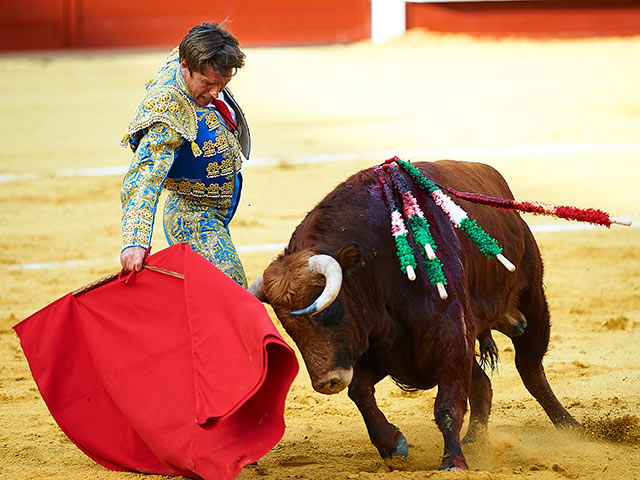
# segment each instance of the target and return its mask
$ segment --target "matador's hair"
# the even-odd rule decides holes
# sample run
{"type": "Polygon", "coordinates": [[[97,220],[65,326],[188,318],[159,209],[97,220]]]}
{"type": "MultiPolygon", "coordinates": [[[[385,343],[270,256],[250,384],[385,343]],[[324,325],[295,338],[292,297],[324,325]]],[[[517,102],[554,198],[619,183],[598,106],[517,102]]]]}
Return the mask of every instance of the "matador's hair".
{"type": "Polygon", "coordinates": [[[240,50],[238,40],[227,30],[223,28],[225,22],[219,24],[211,22],[205,22],[192,28],[182,40],[179,46],[179,56],[186,61],[186,65],[190,72],[196,72],[203,73],[204,69],[209,65],[218,73],[224,76],[233,75],[236,70],[244,66],[245,54],[240,50]]]}

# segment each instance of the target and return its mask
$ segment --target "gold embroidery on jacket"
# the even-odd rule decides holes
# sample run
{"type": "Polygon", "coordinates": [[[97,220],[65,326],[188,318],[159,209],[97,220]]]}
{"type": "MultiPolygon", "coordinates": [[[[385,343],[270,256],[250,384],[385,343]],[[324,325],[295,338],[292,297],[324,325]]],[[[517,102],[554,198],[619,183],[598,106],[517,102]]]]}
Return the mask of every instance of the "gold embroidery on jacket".
{"type": "Polygon", "coordinates": [[[219,126],[219,121],[216,114],[212,112],[205,117],[206,126],[207,125],[209,129],[209,131],[212,131],[219,126]]]}
{"type": "MultiPolygon", "coordinates": [[[[202,182],[193,182],[186,179],[177,179],[167,178],[165,181],[163,186],[167,189],[188,197],[194,197],[198,198],[202,197],[225,198],[230,200],[233,195],[234,189],[234,177],[231,177],[231,180],[224,182],[221,187],[218,183],[213,183],[207,186],[202,182]]],[[[226,202],[225,204],[220,206],[226,206],[226,202]]]]}

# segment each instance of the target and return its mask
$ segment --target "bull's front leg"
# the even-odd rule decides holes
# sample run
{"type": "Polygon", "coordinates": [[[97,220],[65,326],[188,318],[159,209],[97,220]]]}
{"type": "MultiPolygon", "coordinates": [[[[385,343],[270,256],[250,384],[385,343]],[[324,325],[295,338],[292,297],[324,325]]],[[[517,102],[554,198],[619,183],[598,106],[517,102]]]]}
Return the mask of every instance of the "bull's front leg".
{"type": "Polygon", "coordinates": [[[354,369],[354,375],[348,390],[348,394],[359,410],[364,420],[371,441],[383,459],[408,458],[408,447],[407,442],[403,434],[387,420],[376,404],[374,385],[387,375],[365,364],[361,360],[354,369]]]}
{"type": "Polygon", "coordinates": [[[463,454],[461,446],[460,435],[470,391],[476,332],[471,330],[476,326],[466,324],[465,317],[461,308],[453,310],[453,314],[442,321],[443,327],[439,333],[439,338],[447,348],[442,349],[436,363],[437,368],[438,391],[434,407],[435,420],[444,438],[444,452],[440,470],[450,470],[461,471],[468,470],[468,466],[463,454]]]}
{"type": "Polygon", "coordinates": [[[461,446],[460,434],[466,408],[466,398],[461,395],[457,388],[450,385],[439,385],[434,410],[435,420],[444,438],[444,452],[440,470],[450,470],[461,471],[468,470],[468,466],[464,457],[461,446]]]}

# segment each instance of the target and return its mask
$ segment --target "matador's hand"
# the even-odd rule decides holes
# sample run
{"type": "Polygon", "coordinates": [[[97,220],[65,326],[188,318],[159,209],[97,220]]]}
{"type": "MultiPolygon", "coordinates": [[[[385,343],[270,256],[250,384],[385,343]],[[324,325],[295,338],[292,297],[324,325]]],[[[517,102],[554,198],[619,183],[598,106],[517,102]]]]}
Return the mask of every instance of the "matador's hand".
{"type": "Polygon", "coordinates": [[[120,260],[125,273],[129,272],[134,269],[139,272],[142,268],[146,250],[144,247],[130,247],[123,250],[120,256],[120,260]]]}

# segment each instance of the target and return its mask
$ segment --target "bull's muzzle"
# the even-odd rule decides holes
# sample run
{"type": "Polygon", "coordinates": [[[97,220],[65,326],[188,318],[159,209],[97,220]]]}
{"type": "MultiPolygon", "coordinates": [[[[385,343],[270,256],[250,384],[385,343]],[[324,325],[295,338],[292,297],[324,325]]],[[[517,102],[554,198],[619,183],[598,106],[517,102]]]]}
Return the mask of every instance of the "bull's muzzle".
{"type": "Polygon", "coordinates": [[[312,381],[312,386],[317,392],[325,394],[333,394],[338,393],[348,387],[353,377],[353,368],[346,369],[342,368],[338,368],[329,372],[325,375],[312,381]]]}

